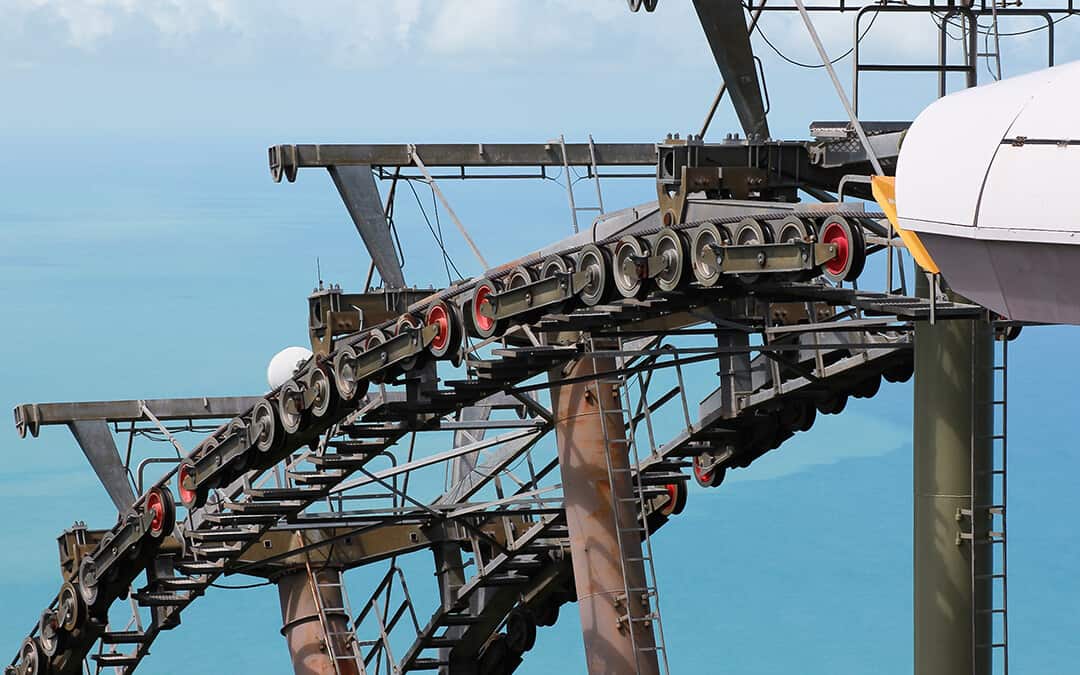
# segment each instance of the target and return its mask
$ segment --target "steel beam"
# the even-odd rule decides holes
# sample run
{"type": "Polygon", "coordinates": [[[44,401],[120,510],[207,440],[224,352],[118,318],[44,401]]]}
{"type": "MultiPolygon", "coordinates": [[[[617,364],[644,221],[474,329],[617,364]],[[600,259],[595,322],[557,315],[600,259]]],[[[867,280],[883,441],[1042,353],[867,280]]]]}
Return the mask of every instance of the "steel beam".
{"type": "Polygon", "coordinates": [[[744,132],[748,138],[769,138],[769,130],[757,70],[742,4],[737,2],[710,0],[694,0],[694,5],[714,57],[744,132]]]}
{"type": "MultiPolygon", "coordinates": [[[[272,173],[292,161],[295,148],[295,168],[340,166],[415,167],[412,152],[420,155],[427,167],[517,167],[540,166],[563,167],[562,149],[558,143],[461,143],[457,144],[386,144],[286,145],[271,146],[269,154],[272,173]]],[[[596,143],[595,148],[597,166],[654,166],[656,162],[656,148],[654,143],[596,143]]],[[[585,143],[566,144],[566,163],[572,166],[592,166],[589,144],[585,143]]]]}
{"type": "Polygon", "coordinates": [[[400,262],[391,235],[389,225],[371,166],[360,164],[356,165],[329,166],[328,171],[357,230],[360,235],[385,286],[390,289],[405,288],[405,282],[400,262]]]}
{"type": "Polygon", "coordinates": [[[36,427],[48,425],[67,424],[74,421],[101,420],[107,422],[128,422],[146,419],[143,409],[144,404],[159,420],[192,420],[233,418],[252,408],[262,397],[214,397],[111,401],[22,404],[15,407],[14,414],[17,428],[23,435],[28,428],[33,434],[36,427]]]}
{"type": "Polygon", "coordinates": [[[592,380],[574,381],[601,372],[613,372],[616,366],[613,356],[583,358],[548,374],[553,384],[551,392],[556,418],[555,428],[577,597],[589,675],[608,675],[616,673],[659,674],[653,629],[642,620],[648,610],[638,592],[625,599],[625,588],[642,589],[646,586],[641,544],[634,526],[637,516],[631,497],[634,493],[630,472],[624,426],[617,388],[592,380]],[[621,527],[635,536],[623,536],[621,551],[617,531],[621,527]],[[614,480],[609,482],[607,462],[611,462],[614,480]],[[571,384],[556,384],[562,379],[571,379],[571,384]],[[606,397],[601,412],[599,396],[606,397]],[[625,622],[625,614],[637,620],[625,622]]]}
{"type": "Polygon", "coordinates": [[[135,501],[135,494],[128,480],[128,476],[112,436],[105,421],[101,420],[82,420],[69,422],[68,426],[102,484],[120,513],[127,510],[135,501]]]}
{"type": "Polygon", "coordinates": [[[985,518],[961,517],[961,509],[971,509],[974,493],[979,499],[992,494],[992,435],[993,349],[991,328],[985,321],[951,320],[934,323],[919,322],[915,332],[915,368],[913,441],[914,493],[914,666],[919,675],[989,674],[991,670],[991,614],[981,611],[991,608],[992,581],[989,577],[992,559],[985,518]],[[974,539],[966,541],[960,535],[974,531],[974,539]]]}

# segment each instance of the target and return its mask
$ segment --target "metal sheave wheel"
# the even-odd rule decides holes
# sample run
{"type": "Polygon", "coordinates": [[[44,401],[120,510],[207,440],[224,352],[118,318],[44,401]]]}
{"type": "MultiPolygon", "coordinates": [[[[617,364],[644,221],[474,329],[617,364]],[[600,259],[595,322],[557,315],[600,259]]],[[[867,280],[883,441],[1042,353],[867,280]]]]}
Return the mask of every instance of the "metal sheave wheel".
{"type": "Polygon", "coordinates": [[[683,235],[669,228],[664,228],[659,234],[654,245],[655,255],[664,259],[664,268],[654,279],[658,288],[666,293],[676,290],[683,282],[686,276],[687,269],[686,260],[686,248],[683,235]]]}
{"type": "Polygon", "coordinates": [[[201,508],[205,503],[207,495],[207,488],[185,487],[185,483],[194,478],[195,474],[194,463],[189,459],[182,462],[177,472],[177,487],[181,502],[187,509],[201,508]]]}
{"type": "Polygon", "coordinates": [[[347,345],[335,350],[333,361],[333,370],[335,383],[338,393],[342,399],[350,401],[357,397],[361,389],[366,389],[366,382],[358,381],[356,375],[356,366],[357,356],[355,348],[351,345],[347,345]]]}
{"type": "Polygon", "coordinates": [[[540,274],[540,278],[548,278],[556,275],[569,273],[571,269],[571,265],[562,256],[554,255],[545,259],[541,265],[540,274]]]}
{"type": "Polygon", "coordinates": [[[311,414],[317,418],[324,418],[336,407],[337,395],[331,378],[321,365],[312,368],[306,377],[306,390],[312,392],[313,400],[311,406],[311,414]]]}
{"type": "Polygon", "coordinates": [[[713,286],[717,284],[721,275],[720,269],[711,247],[723,245],[727,243],[724,232],[717,226],[710,223],[698,228],[694,233],[691,248],[691,266],[696,280],[703,286],[713,286]]]}
{"type": "Polygon", "coordinates": [[[274,406],[268,401],[264,399],[258,402],[252,411],[252,421],[248,428],[249,442],[261,452],[266,453],[277,449],[283,441],[284,432],[274,406]]]}
{"type": "Polygon", "coordinates": [[[429,326],[437,326],[438,332],[428,346],[429,352],[436,358],[444,358],[449,354],[456,351],[460,345],[462,336],[461,328],[453,307],[445,301],[437,301],[430,306],[425,317],[425,324],[429,326]]]}
{"type": "Polygon", "coordinates": [[[66,636],[60,627],[58,614],[55,609],[46,609],[42,613],[38,623],[38,640],[42,651],[46,656],[51,657],[58,653],[62,649],[62,645],[66,636]]]}
{"type": "MultiPolygon", "coordinates": [[[[752,218],[745,218],[734,226],[734,245],[760,245],[772,243],[772,231],[757,220],[752,218]]],[[[755,283],[761,278],[761,274],[739,274],[739,279],[746,283],[755,283]]]]}
{"type": "Polygon", "coordinates": [[[146,534],[154,539],[159,539],[172,532],[175,525],[175,503],[171,493],[168,489],[162,486],[154,487],[148,494],[144,506],[145,511],[154,514],[146,534]]]}
{"type": "Polygon", "coordinates": [[[506,622],[507,645],[513,652],[522,653],[530,650],[535,645],[536,635],[536,623],[532,615],[520,608],[511,611],[506,622]]]}
{"type": "Polygon", "coordinates": [[[833,392],[826,397],[817,401],[816,406],[818,411],[825,414],[838,414],[843,411],[846,406],[848,398],[846,394],[841,394],[833,392]]]}
{"type": "MultiPolygon", "coordinates": [[[[405,313],[396,321],[394,332],[395,336],[399,336],[402,334],[411,330],[419,330],[423,325],[421,320],[411,313],[405,313]]],[[[398,365],[402,371],[411,371],[415,369],[420,362],[420,353],[401,361],[398,365]]]]}
{"type": "MultiPolygon", "coordinates": [[[[721,484],[726,476],[726,467],[719,467],[705,468],[703,456],[698,455],[693,458],[693,471],[695,479],[699,485],[706,487],[716,487],[721,484]]],[[[708,461],[711,463],[711,457],[708,461]]]]}
{"type": "Polygon", "coordinates": [[[648,256],[648,249],[642,241],[636,237],[628,236],[620,240],[615,248],[612,266],[612,274],[616,287],[622,296],[628,298],[640,297],[646,290],[646,284],[639,266],[634,260],[648,256]]]}
{"type": "Polygon", "coordinates": [[[882,378],[878,375],[873,375],[861,381],[852,389],[852,395],[856,398],[870,398],[876,395],[880,388],[882,378]]]}
{"type": "Polygon", "coordinates": [[[531,284],[536,281],[536,276],[533,270],[524,266],[519,266],[514,268],[511,272],[504,280],[504,287],[507,289],[514,289],[531,284]]]}
{"type": "Polygon", "coordinates": [[[667,501],[659,508],[659,512],[665,516],[668,517],[682,513],[686,506],[688,495],[687,487],[682,481],[666,484],[664,487],[667,492],[667,501]]]}
{"type": "Polygon", "coordinates": [[[774,226],[775,241],[779,243],[808,242],[813,240],[814,232],[812,225],[807,221],[796,216],[788,216],[779,223],[774,226]]]}
{"type": "MultiPolygon", "coordinates": [[[[554,276],[567,274],[571,271],[572,266],[564,257],[557,255],[552,255],[545,259],[540,267],[539,279],[546,279],[554,276]]],[[[548,307],[546,311],[550,313],[561,313],[565,308],[565,303],[556,303],[548,307]]]]}
{"type": "Polygon", "coordinates": [[[593,244],[588,244],[580,251],[577,263],[577,271],[586,273],[588,277],[583,287],[578,294],[579,299],[587,306],[594,306],[600,304],[609,298],[612,284],[609,257],[605,251],[593,244]]]}
{"type": "Polygon", "coordinates": [[[68,632],[74,632],[80,624],[85,611],[80,595],[74,585],[70,582],[65,582],[61,588],[57,605],[58,618],[62,629],[68,632]]]}
{"type": "Polygon", "coordinates": [[[278,393],[278,414],[284,430],[287,434],[295,434],[303,425],[306,411],[303,399],[303,391],[299,383],[294,380],[288,380],[281,388],[278,393]]]}
{"type": "Polygon", "coordinates": [[[79,583],[78,588],[80,595],[86,607],[94,607],[99,595],[98,590],[99,578],[98,580],[96,566],[92,557],[88,556],[83,558],[80,564],[78,572],[78,579],[79,583]]]}
{"type": "MultiPolygon", "coordinates": [[[[364,343],[364,352],[366,353],[375,351],[381,349],[382,345],[386,343],[387,337],[385,333],[379,329],[374,329],[367,334],[364,343]]],[[[384,368],[371,375],[370,378],[372,382],[379,384],[385,381],[388,374],[384,368]]],[[[383,354],[383,363],[385,363],[385,354],[383,354]]]]}
{"type": "Polygon", "coordinates": [[[824,244],[834,244],[837,248],[836,257],[822,265],[822,272],[824,276],[835,283],[854,280],[862,273],[866,258],[865,241],[861,227],[840,216],[831,216],[822,223],[818,240],[824,244]]]}
{"type": "Polygon", "coordinates": [[[44,656],[36,637],[27,637],[20,648],[19,665],[18,675],[44,675],[46,668],[44,661],[44,656]]]}
{"type": "Polygon", "coordinates": [[[495,297],[500,290],[493,280],[484,278],[480,280],[474,288],[470,311],[471,320],[474,332],[480,339],[486,339],[500,333],[503,328],[500,322],[493,317],[485,315],[482,311],[485,306],[494,312],[495,304],[495,297]]]}

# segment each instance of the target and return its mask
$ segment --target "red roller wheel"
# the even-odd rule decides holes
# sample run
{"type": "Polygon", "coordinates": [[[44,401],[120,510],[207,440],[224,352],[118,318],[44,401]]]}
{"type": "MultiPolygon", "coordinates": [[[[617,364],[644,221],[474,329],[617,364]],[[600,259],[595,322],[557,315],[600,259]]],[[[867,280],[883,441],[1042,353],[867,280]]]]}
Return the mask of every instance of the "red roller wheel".
{"type": "MultiPolygon", "coordinates": [[[[726,467],[720,467],[714,466],[710,468],[706,469],[703,463],[706,460],[700,455],[693,458],[693,468],[694,476],[699,485],[706,487],[716,487],[720,485],[726,476],[726,467]]],[[[711,463],[711,458],[707,461],[711,463]]]]}
{"type": "Polygon", "coordinates": [[[460,344],[461,335],[454,312],[450,305],[444,301],[438,301],[430,306],[425,318],[425,325],[437,327],[437,332],[428,346],[429,352],[436,358],[442,358],[457,350],[460,344]]]}
{"type": "Polygon", "coordinates": [[[148,530],[149,536],[155,539],[159,539],[172,531],[175,524],[175,505],[170,491],[166,488],[160,486],[154,488],[149,492],[144,507],[147,512],[153,514],[148,530]]]}
{"type": "Polygon", "coordinates": [[[501,323],[491,316],[487,316],[480,311],[486,304],[492,311],[495,309],[494,296],[498,294],[499,290],[493,281],[489,279],[481,279],[474,288],[470,314],[474,331],[478,338],[486,339],[500,333],[501,323]]]}
{"type": "Polygon", "coordinates": [[[681,482],[674,482],[664,486],[667,493],[667,501],[660,507],[659,512],[666,516],[679,515],[684,509],[687,502],[687,490],[685,484],[681,482]]]}
{"type": "Polygon", "coordinates": [[[177,487],[181,502],[187,509],[199,508],[205,504],[206,498],[206,492],[193,485],[195,474],[194,465],[187,461],[179,467],[177,474],[177,487]],[[192,483],[191,487],[186,487],[185,483],[192,483]]]}
{"type": "Polygon", "coordinates": [[[820,242],[824,244],[834,244],[837,248],[836,256],[823,265],[822,270],[824,276],[834,282],[850,281],[858,277],[865,265],[865,241],[861,228],[848,222],[844,217],[834,216],[826,220],[821,228],[820,242]]]}

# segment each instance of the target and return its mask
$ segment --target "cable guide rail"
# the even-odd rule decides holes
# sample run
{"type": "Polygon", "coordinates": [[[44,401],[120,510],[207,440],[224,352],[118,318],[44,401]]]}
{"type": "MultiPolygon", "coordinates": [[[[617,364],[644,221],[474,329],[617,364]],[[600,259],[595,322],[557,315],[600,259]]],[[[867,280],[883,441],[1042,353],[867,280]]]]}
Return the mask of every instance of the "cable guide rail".
{"type": "MultiPolygon", "coordinates": [[[[98,666],[134,670],[159,632],[177,624],[180,613],[275,523],[293,520],[357,471],[438,521],[447,515],[405,495],[392,482],[397,475],[372,473],[363,467],[411,431],[438,428],[440,418],[582,355],[579,346],[554,344],[497,351],[490,360],[468,359],[476,377],[440,391],[431,381],[420,387],[421,401],[388,401],[374,409],[368,407],[367,389],[424,371],[442,359],[461,364],[467,351],[463,337],[497,338],[520,325],[533,325],[543,338],[564,328],[617,330],[660,319],[690,325],[707,320],[708,308],[730,296],[751,294],[768,303],[771,289],[781,299],[802,295],[824,304],[857,301],[925,306],[929,301],[884,294],[869,294],[830,285],[856,279],[868,254],[862,225],[872,213],[815,209],[660,226],[543,256],[535,255],[411,305],[404,316],[338,339],[329,354],[311,359],[292,378],[219,427],[139,499],[97,546],[89,548],[12,663],[19,673],[76,673],[94,644],[133,644],[134,652],[100,651],[95,656],[98,666]],[[107,628],[107,610],[145,569],[150,585],[135,600],[154,609],[154,621],[143,630],[122,634],[107,628]],[[397,427],[371,425],[369,440],[354,448],[330,448],[327,441],[343,427],[365,438],[358,411],[407,420],[397,427]],[[180,553],[169,549],[168,564],[159,565],[177,515],[167,484],[175,473],[180,502],[189,511],[179,530],[180,553]],[[271,490],[253,487],[251,480],[284,460],[296,484],[271,490]],[[296,471],[299,461],[316,465],[315,472],[296,471]]],[[[852,357],[827,365],[822,350],[804,349],[789,361],[768,349],[750,372],[747,392],[770,381],[772,393],[728,407],[717,419],[738,417],[785,393],[783,380],[801,369],[807,387],[867,363],[877,370],[897,365],[895,344],[884,343],[876,353],[848,344],[852,357]]],[[[699,480],[713,485],[728,460],[746,463],[793,434],[764,431],[776,425],[776,413],[752,414],[758,422],[720,433],[723,438],[743,437],[756,450],[738,457],[729,442],[710,456],[700,444],[713,430],[688,424],[685,438],[667,449],[703,458],[699,480]]],[[[471,523],[466,512],[453,520],[493,550],[506,552],[506,544],[471,523]]],[[[15,419],[32,432],[46,419],[43,406],[20,406],[15,419]]],[[[814,404],[807,399],[799,407],[802,417],[782,429],[803,429],[814,404]]],[[[955,310],[970,316],[978,308],[942,303],[955,310]]],[[[642,466],[664,461],[651,455],[642,466]]]]}

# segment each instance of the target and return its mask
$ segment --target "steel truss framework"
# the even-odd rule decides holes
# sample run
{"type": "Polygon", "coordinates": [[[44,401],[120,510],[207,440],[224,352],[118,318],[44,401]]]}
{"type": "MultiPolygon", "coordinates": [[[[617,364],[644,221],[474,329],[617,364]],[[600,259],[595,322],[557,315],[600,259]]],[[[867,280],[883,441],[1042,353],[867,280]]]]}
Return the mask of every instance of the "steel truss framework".
{"type": "MultiPolygon", "coordinates": [[[[288,382],[262,396],[23,405],[14,410],[18,432],[36,436],[42,426],[68,425],[121,514],[108,531],[76,526],[59,536],[63,583],[8,666],[18,674],[135,671],[161,633],[177,626],[183,610],[231,574],[272,579],[301,568],[312,580],[333,666],[338,673],[432,671],[510,673],[532,645],[536,627],[554,624],[561,606],[576,599],[558,458],[545,440],[556,423],[544,392],[570,382],[562,373],[567,363],[614,358],[615,368],[586,378],[591,387],[614,386],[630,452],[636,515],[644,542],[685,506],[687,478],[712,486],[814,424],[816,414],[839,414],[848,398],[874,396],[882,381],[905,381],[911,372],[914,321],[987,317],[982,309],[950,301],[935,288],[928,298],[913,297],[903,276],[902,245],[885,219],[848,204],[798,206],[798,190],[831,202],[850,174],[867,174],[873,156],[890,168],[905,126],[867,124],[869,143],[859,144],[847,123],[817,124],[817,142],[739,140],[718,144],[674,137],[658,144],[533,144],[274,146],[269,153],[271,176],[295,181],[299,168],[329,169],[389,290],[404,286],[387,243],[387,209],[370,210],[374,180],[425,180],[548,177],[549,168],[584,167],[586,177],[649,177],[657,180],[658,204],[598,218],[589,233],[442,291],[389,298],[383,311],[352,316],[339,305],[311,318],[316,354],[288,382]],[[343,605],[345,630],[329,631],[329,609],[319,603],[320,573],[370,565],[386,567],[368,596],[343,605]],[[411,590],[404,557],[429,550],[435,559],[440,598],[425,606],[411,590]],[[866,257],[886,258],[876,292],[859,273],[866,257]],[[172,450],[149,457],[135,448],[139,438],[164,441],[172,450]],[[696,403],[691,379],[714,385],[696,403]],[[181,440],[202,438],[190,451],[181,440]]],[[[657,650],[665,662],[658,592],[652,586],[643,617],[657,634],[657,650]]],[[[920,11],[1025,15],[1013,8],[939,6],[932,3],[920,11]]],[[[811,11],[894,11],[892,5],[840,3],[807,7],[811,11]]],[[[1051,55],[1055,17],[1074,13],[1072,2],[1025,11],[1049,16],[1051,55]]],[[[747,5],[750,12],[796,10],[796,6],[761,1],[747,5]]],[[[934,72],[954,72],[942,57],[934,72]]]]}
{"type": "MultiPolygon", "coordinates": [[[[169,470],[151,486],[142,485],[144,468],[114,455],[130,488],[142,488],[119,525],[105,532],[75,528],[61,537],[67,582],[14,662],[25,672],[78,672],[87,653],[99,669],[135,670],[160,632],[178,624],[180,613],[225,574],[275,575],[299,562],[341,568],[390,560],[385,578],[352,616],[350,647],[341,658],[402,673],[465,661],[494,664],[490,673],[516,662],[531,643],[518,633],[552,621],[560,605],[574,598],[556,459],[538,443],[551,428],[552,414],[534,394],[553,385],[535,378],[573,360],[615,356],[618,368],[602,376],[618,385],[627,404],[626,428],[643,446],[634,467],[641,517],[651,534],[679,510],[686,467],[711,484],[812,425],[815,412],[839,413],[847,396],[873,396],[883,378],[899,381],[911,375],[910,321],[930,314],[930,300],[839,287],[772,271],[751,276],[731,274],[712,287],[698,281],[641,298],[610,295],[588,304],[589,282],[566,272],[563,295],[524,313],[487,338],[440,353],[440,335],[476,334],[485,314],[469,302],[485,278],[444,291],[409,309],[428,318],[420,326],[386,323],[337,342],[332,352],[265,397],[21,406],[16,412],[19,429],[33,432],[47,424],[111,424],[123,434],[158,434],[177,447],[169,470]],[[397,557],[449,545],[462,555],[463,576],[427,620],[409,591],[397,557]],[[154,540],[149,525],[126,536],[132,517],[173,518],[153,505],[176,477],[186,513],[176,517],[176,529],[154,540]],[[703,363],[714,370],[719,362],[721,381],[693,414],[683,372],[703,363]],[[432,466],[448,467],[456,478],[441,495],[418,495],[409,478],[432,466]],[[175,437],[208,418],[227,419],[188,454],[175,437]],[[458,435],[452,450],[416,456],[417,438],[441,430],[458,435]],[[437,383],[439,356],[462,359],[468,376],[437,383]],[[659,423],[673,408],[681,430],[661,441],[659,423]],[[133,611],[125,622],[107,608],[126,595],[133,611]],[[364,381],[379,384],[365,395],[357,389],[364,381]],[[128,550],[109,556],[120,541],[128,550]]],[[[978,309],[941,300],[934,309],[940,317],[981,315],[978,309]]],[[[724,227],[747,220],[729,216],[679,229],[724,227]]],[[[582,271],[585,249],[562,252],[582,271]]],[[[820,210],[787,213],[826,220],[820,210]]],[[[779,253],[780,243],[749,249],[779,253]]],[[[543,279],[528,286],[541,298],[543,279]]],[[[513,270],[488,277],[503,283],[513,270]]]]}

